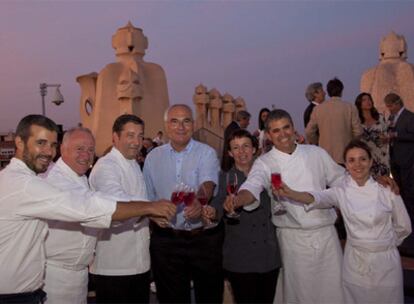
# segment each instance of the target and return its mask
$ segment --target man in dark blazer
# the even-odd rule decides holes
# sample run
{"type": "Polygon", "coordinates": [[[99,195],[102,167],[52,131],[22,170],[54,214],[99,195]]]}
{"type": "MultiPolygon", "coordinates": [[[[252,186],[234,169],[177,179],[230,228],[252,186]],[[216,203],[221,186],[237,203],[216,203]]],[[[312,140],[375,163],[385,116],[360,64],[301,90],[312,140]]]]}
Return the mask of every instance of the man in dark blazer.
{"type": "Polygon", "coordinates": [[[226,140],[233,131],[239,129],[245,129],[249,126],[251,114],[247,111],[241,110],[236,113],[235,117],[235,121],[233,120],[226,128],[224,134],[224,139],[226,142],[226,140]]]}
{"type": "Polygon", "coordinates": [[[390,113],[390,118],[391,125],[389,134],[390,140],[390,151],[391,171],[394,178],[400,188],[401,194],[409,214],[412,220],[414,219],[414,113],[406,109],[400,96],[394,93],[390,93],[384,97],[384,102],[390,113]]]}
{"type": "Polygon", "coordinates": [[[305,96],[309,102],[308,106],[305,110],[303,117],[304,121],[304,126],[306,129],[306,127],[309,122],[311,115],[312,112],[315,107],[323,102],[324,102],[326,94],[324,90],[323,91],[323,86],[321,82],[317,82],[315,83],[311,83],[307,88],[305,94],[305,96]]]}

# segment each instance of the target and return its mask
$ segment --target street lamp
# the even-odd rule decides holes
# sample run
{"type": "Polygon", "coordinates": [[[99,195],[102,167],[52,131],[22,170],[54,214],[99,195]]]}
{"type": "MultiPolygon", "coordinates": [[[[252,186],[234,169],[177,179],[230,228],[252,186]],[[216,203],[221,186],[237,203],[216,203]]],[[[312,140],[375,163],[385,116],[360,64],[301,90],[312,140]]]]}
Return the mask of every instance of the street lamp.
{"type": "Polygon", "coordinates": [[[57,105],[59,105],[64,102],[64,98],[59,89],[61,85],[62,84],[51,84],[41,83],[40,86],[40,93],[42,100],[42,115],[44,116],[46,115],[45,102],[45,97],[47,94],[47,87],[55,87],[56,89],[55,94],[52,100],[52,103],[54,103],[57,105]]]}

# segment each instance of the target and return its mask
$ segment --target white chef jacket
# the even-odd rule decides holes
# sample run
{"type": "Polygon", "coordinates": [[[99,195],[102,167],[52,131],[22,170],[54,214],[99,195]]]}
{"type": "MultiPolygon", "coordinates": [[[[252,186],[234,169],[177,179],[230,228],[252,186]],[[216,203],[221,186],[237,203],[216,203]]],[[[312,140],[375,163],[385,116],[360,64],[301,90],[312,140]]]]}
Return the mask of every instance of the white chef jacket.
{"type": "MultiPolygon", "coordinates": [[[[276,295],[276,302],[293,303],[343,303],[343,298],[341,282],[342,253],[336,231],[333,225],[336,219],[336,214],[333,208],[319,209],[308,212],[304,210],[303,204],[282,198],[281,203],[288,211],[282,215],[272,215],[272,221],[278,227],[277,232],[283,263],[283,267],[278,285],[282,285],[282,295],[276,295]]],[[[291,155],[278,150],[274,147],[267,153],[259,157],[255,162],[246,181],[240,188],[248,190],[258,199],[262,190],[267,189],[272,199],[272,204],[275,204],[271,190],[271,173],[277,172],[281,174],[283,182],[298,191],[322,190],[327,186],[339,183],[342,178],[344,169],[335,163],[325,150],[313,145],[302,145],[298,144],[291,155]]]]}
{"type": "Polygon", "coordinates": [[[344,219],[347,232],[347,240],[343,268],[343,279],[349,294],[349,301],[377,303],[403,303],[403,286],[401,262],[397,247],[411,232],[411,222],[401,197],[394,194],[391,190],[380,185],[371,178],[361,187],[348,175],[342,185],[320,192],[311,192],[316,201],[305,209],[324,208],[334,205],[340,208],[344,219]]]}
{"type": "MultiPolygon", "coordinates": [[[[149,237],[148,219],[144,218],[139,219],[135,218],[118,225],[114,225],[110,228],[104,230],[99,234],[94,261],[90,269],[91,273],[101,275],[133,275],[147,272],[150,268],[149,237]]],[[[92,189],[101,191],[119,197],[124,197],[125,201],[135,200],[140,201],[148,201],[145,183],[143,177],[141,170],[138,164],[135,160],[127,160],[114,146],[109,153],[98,160],[91,173],[89,180],[92,189]]]]}
{"type": "MultiPolygon", "coordinates": [[[[303,191],[322,190],[329,186],[337,184],[342,178],[344,169],[335,163],[325,150],[313,145],[302,145],[298,144],[295,150],[291,155],[278,150],[274,147],[267,153],[261,156],[255,161],[246,181],[240,188],[247,190],[259,201],[261,191],[267,189],[272,199],[271,190],[271,173],[277,172],[281,174],[283,182],[298,191],[303,191]]],[[[311,210],[313,212],[306,212],[302,204],[283,198],[280,203],[287,209],[286,215],[273,215],[272,220],[275,225],[279,228],[291,228],[314,229],[334,224],[336,217],[335,211],[331,208],[311,210]]],[[[274,198],[271,203],[275,204],[274,198]]]]}
{"type": "Polygon", "coordinates": [[[43,283],[45,261],[44,240],[47,233],[47,223],[42,219],[50,219],[74,222],[83,221],[85,226],[100,228],[110,226],[111,217],[116,208],[116,202],[109,200],[97,195],[74,192],[64,192],[49,184],[38,176],[23,162],[17,158],[13,158],[8,166],[0,172],[0,293],[4,294],[30,292],[42,287],[43,283]]]}
{"type": "MultiPolygon", "coordinates": [[[[97,229],[85,227],[78,223],[73,223],[62,221],[52,221],[48,220],[49,231],[45,243],[47,264],[44,289],[47,294],[47,298],[46,303],[70,304],[75,303],[86,303],[87,297],[88,272],[87,267],[92,261],[96,243],[97,229]]],[[[62,190],[66,190],[82,192],[90,191],[88,181],[86,175],[80,176],[75,172],[60,158],[49,172],[46,178],[48,183],[62,190]]]]}
{"type": "MultiPolygon", "coordinates": [[[[46,249],[47,263],[51,263],[57,266],[61,266],[68,269],[84,269],[92,262],[96,241],[96,235],[99,230],[82,226],[78,223],[73,223],[61,221],[48,221],[49,229],[49,233],[45,241],[46,249]]],[[[80,176],[76,173],[60,158],[46,177],[47,182],[56,187],[62,190],[66,190],[84,192],[90,192],[88,181],[86,175],[80,176]]]]}

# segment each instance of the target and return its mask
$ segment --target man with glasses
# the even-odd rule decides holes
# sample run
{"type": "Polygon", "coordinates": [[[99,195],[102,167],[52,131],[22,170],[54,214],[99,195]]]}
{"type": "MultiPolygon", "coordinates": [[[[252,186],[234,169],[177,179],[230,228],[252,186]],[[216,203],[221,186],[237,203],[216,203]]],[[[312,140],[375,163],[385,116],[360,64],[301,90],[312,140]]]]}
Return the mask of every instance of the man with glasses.
{"type": "MultiPolygon", "coordinates": [[[[150,249],[152,262],[152,268],[157,289],[157,295],[160,303],[191,303],[191,279],[194,283],[195,300],[199,303],[221,303],[223,294],[222,257],[223,227],[219,225],[211,229],[204,229],[201,217],[202,210],[199,202],[195,199],[192,203],[183,209],[177,207],[177,218],[172,228],[166,223],[153,218],[154,223],[150,249]]],[[[157,198],[170,198],[177,185],[186,186],[196,192],[203,187],[208,198],[212,197],[214,188],[218,181],[219,164],[215,151],[210,147],[192,139],[194,125],[192,111],[187,105],[178,104],[170,107],[164,115],[165,127],[170,143],[163,145],[152,150],[147,157],[144,166],[144,175],[150,199],[157,198]]],[[[211,207],[203,211],[204,215],[210,217],[215,213],[215,209],[211,207]]]]}

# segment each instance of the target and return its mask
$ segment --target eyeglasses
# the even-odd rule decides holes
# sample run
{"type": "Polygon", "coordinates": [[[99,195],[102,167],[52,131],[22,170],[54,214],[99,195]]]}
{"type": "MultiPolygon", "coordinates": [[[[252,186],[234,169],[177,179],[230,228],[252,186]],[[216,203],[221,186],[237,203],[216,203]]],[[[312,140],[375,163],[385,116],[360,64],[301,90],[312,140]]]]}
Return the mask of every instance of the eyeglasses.
{"type": "Polygon", "coordinates": [[[193,123],[193,120],[189,118],[182,119],[182,120],[172,118],[168,123],[172,128],[176,128],[182,125],[186,128],[191,127],[193,123]]]}

